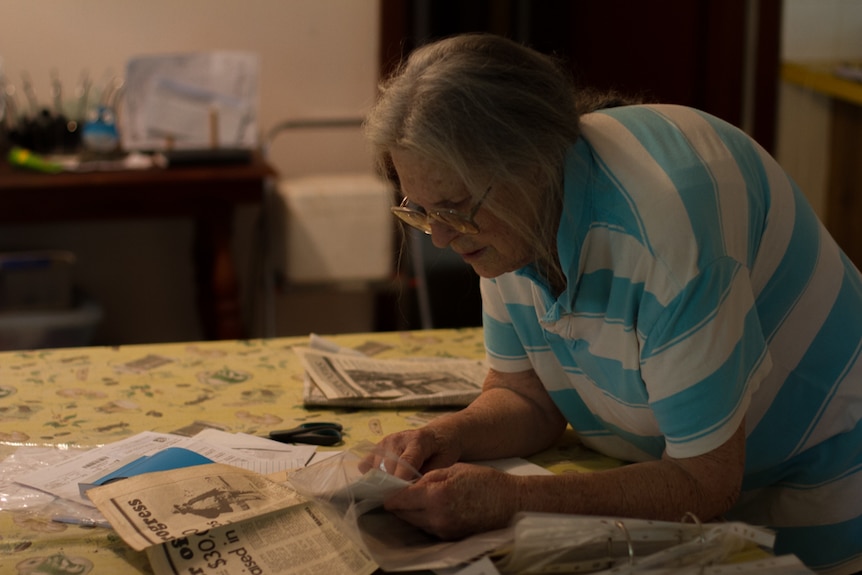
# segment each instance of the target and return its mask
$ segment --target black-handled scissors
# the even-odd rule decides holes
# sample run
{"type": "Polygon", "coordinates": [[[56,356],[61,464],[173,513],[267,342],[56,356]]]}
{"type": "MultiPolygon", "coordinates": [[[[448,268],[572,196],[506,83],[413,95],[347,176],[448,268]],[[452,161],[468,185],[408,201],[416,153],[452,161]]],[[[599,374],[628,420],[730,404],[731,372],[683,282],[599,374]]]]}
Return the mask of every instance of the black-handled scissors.
{"type": "Polygon", "coordinates": [[[308,422],[291,429],[272,431],[269,434],[269,438],[276,441],[284,443],[300,443],[313,445],[332,446],[341,443],[343,438],[343,428],[341,424],[329,422],[308,422]]]}

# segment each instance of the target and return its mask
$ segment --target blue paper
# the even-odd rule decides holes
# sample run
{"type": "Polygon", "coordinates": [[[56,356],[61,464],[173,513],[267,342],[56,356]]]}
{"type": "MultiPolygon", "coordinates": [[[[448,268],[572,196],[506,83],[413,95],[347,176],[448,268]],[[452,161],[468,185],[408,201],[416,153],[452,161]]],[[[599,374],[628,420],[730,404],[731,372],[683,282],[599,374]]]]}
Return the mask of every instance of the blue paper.
{"type": "Polygon", "coordinates": [[[78,484],[82,495],[90,488],[101,486],[111,482],[146,473],[161,471],[212,463],[214,462],[206,457],[187,449],[176,447],[170,447],[149,456],[143,456],[90,483],[84,484],[78,484]]]}

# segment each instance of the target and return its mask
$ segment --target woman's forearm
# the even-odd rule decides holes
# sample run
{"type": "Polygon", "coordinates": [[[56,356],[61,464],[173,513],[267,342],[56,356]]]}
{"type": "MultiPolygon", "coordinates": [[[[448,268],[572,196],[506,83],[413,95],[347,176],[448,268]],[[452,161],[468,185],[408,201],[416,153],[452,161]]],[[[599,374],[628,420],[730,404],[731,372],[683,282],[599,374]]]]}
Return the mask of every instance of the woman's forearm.
{"type": "Polygon", "coordinates": [[[545,476],[514,476],[484,466],[459,463],[431,469],[419,480],[386,500],[385,507],[412,524],[443,538],[454,538],[507,526],[518,512],[528,511],[626,517],[678,521],[690,512],[706,522],[728,510],[738,497],[744,462],[744,433],[738,433],[723,445],[709,453],[688,459],[669,459],[633,464],[607,471],[545,476]]]}
{"type": "Polygon", "coordinates": [[[675,521],[679,520],[688,512],[694,513],[700,520],[708,521],[726,512],[736,502],[740,492],[744,465],[744,425],[724,445],[705,455],[687,459],[669,459],[632,464],[606,471],[555,476],[541,476],[517,478],[514,495],[519,510],[629,517],[675,521]]]}
{"type": "Polygon", "coordinates": [[[456,413],[439,418],[428,424],[436,433],[459,445],[460,460],[467,461],[530,455],[547,448],[557,440],[565,428],[566,422],[556,407],[541,387],[536,388],[538,382],[532,380],[532,372],[521,374],[499,374],[492,372],[489,376],[482,394],[468,407],[456,413]]]}

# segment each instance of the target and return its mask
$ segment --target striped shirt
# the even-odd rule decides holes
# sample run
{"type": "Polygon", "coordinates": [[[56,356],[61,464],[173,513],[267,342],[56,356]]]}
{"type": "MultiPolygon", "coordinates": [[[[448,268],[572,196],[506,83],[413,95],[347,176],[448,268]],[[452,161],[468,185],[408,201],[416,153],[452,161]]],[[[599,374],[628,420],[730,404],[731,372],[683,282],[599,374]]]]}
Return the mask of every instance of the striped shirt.
{"type": "Polygon", "coordinates": [[[773,159],[744,133],[712,116],[686,107],[660,105],[613,108],[582,117],[582,136],[567,155],[563,210],[557,237],[558,254],[568,285],[557,298],[532,266],[482,282],[484,328],[489,365],[502,373],[533,369],[584,443],[600,452],[629,461],[655,460],[665,452],[676,459],[701,455],[725,443],[745,418],[747,436],[744,493],[731,515],[736,519],[777,528],[776,553],[795,553],[810,566],[829,573],[850,573],[862,568],[862,361],[862,278],[823,227],[800,191],[773,159]]]}

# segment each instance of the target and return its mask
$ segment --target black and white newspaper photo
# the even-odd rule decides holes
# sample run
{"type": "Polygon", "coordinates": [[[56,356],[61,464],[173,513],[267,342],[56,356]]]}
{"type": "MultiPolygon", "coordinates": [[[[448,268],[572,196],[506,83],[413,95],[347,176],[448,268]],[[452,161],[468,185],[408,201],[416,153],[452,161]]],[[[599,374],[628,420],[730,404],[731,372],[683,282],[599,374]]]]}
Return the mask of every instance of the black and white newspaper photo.
{"type": "Polygon", "coordinates": [[[455,358],[429,358],[405,360],[384,360],[348,354],[323,352],[307,348],[293,348],[301,359],[306,372],[306,387],[303,400],[308,405],[381,406],[466,406],[480,393],[487,368],[482,360],[455,358]]]}

